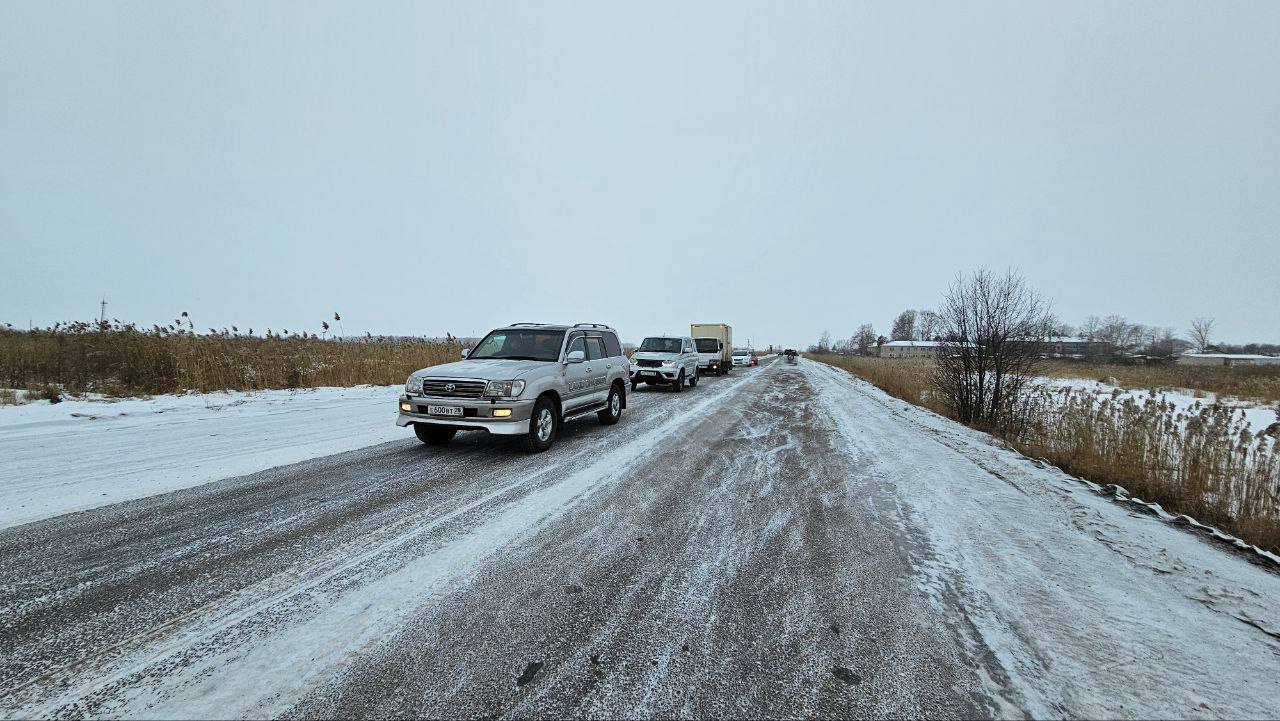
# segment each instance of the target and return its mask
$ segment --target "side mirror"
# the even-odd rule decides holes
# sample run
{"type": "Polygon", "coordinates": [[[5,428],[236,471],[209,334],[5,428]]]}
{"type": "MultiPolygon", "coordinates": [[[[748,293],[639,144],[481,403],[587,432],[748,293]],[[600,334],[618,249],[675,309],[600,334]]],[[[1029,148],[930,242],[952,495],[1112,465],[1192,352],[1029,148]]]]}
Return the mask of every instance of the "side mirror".
{"type": "Polygon", "coordinates": [[[585,361],[585,355],[583,351],[579,350],[576,350],[569,353],[566,358],[566,363],[581,363],[585,361]]]}
{"type": "Polygon", "coordinates": [[[464,359],[468,358],[470,354],[470,350],[468,349],[463,349],[461,352],[461,358],[464,359]]]}

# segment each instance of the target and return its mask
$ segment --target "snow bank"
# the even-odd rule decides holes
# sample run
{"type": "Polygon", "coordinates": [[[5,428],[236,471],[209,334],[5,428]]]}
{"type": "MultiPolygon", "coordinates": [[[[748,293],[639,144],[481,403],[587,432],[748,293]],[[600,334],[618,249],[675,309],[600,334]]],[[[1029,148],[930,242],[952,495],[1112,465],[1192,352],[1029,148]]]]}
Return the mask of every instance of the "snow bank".
{"type": "Polygon", "coordinates": [[[406,431],[394,425],[399,386],[363,387],[287,391],[231,392],[117,400],[70,400],[55,404],[44,401],[0,408],[0,528],[166,492],[406,437],[406,431]]]}

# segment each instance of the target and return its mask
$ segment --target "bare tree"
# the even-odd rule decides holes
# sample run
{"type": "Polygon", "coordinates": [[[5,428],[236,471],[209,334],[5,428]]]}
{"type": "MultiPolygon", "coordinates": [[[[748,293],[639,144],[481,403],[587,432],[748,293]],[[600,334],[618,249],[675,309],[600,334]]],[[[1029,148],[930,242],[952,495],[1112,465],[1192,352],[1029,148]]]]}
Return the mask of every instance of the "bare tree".
{"type": "Polygon", "coordinates": [[[1092,341],[1096,341],[1100,340],[1098,334],[1102,326],[1101,320],[1095,315],[1091,315],[1086,318],[1084,323],[1079,328],[1080,335],[1086,339],[1092,341]]]}
{"type": "Polygon", "coordinates": [[[1007,431],[1016,423],[1014,410],[1032,377],[1037,376],[1042,362],[1036,340],[1047,337],[1050,319],[1046,302],[1013,270],[999,277],[983,267],[969,276],[959,276],[949,289],[940,312],[944,340],[934,370],[934,388],[950,401],[956,417],[962,422],[1007,431]]]}
{"type": "Polygon", "coordinates": [[[817,345],[818,352],[825,353],[831,351],[831,333],[825,329],[820,336],[817,345]]]}
{"type": "Polygon", "coordinates": [[[1193,320],[1189,333],[1190,339],[1195,349],[1200,353],[1206,352],[1211,344],[1211,338],[1215,320],[1207,317],[1200,317],[1193,320]]]}
{"type": "Polygon", "coordinates": [[[940,316],[935,312],[931,310],[923,310],[918,312],[917,317],[917,336],[919,340],[928,341],[932,341],[937,339],[941,321],[940,316]]]}
{"type": "Polygon", "coordinates": [[[860,325],[855,335],[854,339],[858,355],[866,356],[870,354],[871,347],[876,344],[876,334],[872,325],[868,323],[860,325]]]}
{"type": "Polygon", "coordinates": [[[908,309],[897,316],[892,325],[891,336],[893,340],[904,340],[906,341],[915,340],[916,311],[908,309]]]}

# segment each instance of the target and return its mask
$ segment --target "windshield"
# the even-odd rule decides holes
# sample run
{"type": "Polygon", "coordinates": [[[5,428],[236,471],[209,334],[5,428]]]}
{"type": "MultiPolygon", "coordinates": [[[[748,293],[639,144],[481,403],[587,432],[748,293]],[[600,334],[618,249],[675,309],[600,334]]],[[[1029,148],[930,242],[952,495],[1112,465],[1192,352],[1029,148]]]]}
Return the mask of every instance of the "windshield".
{"type": "Polygon", "coordinates": [[[733,356],[746,356],[750,355],[750,351],[744,350],[737,350],[733,351],[733,356]]]}
{"type": "Polygon", "coordinates": [[[719,341],[713,338],[700,338],[695,340],[695,342],[698,352],[705,353],[714,353],[719,351],[719,341]]]}
{"type": "Polygon", "coordinates": [[[650,337],[643,340],[638,350],[650,352],[679,353],[682,347],[682,340],[678,338],[658,338],[650,337]]]}
{"type": "Polygon", "coordinates": [[[508,329],[493,331],[481,340],[469,355],[467,359],[510,359],[554,362],[558,361],[565,330],[518,330],[508,329]]]}

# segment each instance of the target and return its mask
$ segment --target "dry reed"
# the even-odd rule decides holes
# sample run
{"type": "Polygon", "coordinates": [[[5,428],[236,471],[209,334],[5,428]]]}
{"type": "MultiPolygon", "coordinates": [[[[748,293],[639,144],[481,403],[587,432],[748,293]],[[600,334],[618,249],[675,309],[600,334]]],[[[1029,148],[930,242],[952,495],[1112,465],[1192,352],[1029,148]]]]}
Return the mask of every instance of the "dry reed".
{"type": "Polygon", "coordinates": [[[190,329],[164,325],[143,330],[131,324],[111,322],[58,324],[50,328],[27,330],[0,327],[0,388],[42,388],[52,383],[69,393],[96,392],[114,396],[204,391],[399,384],[414,370],[457,359],[462,346],[455,341],[370,337],[336,340],[298,334],[258,336],[228,330],[199,334],[190,329]]]}
{"type": "MultiPolygon", "coordinates": [[[[1280,439],[1246,425],[1243,414],[1223,405],[1202,402],[1182,410],[1155,395],[1142,398],[1099,395],[1090,391],[1042,387],[1028,394],[1016,409],[1017,421],[1002,437],[1022,453],[1051,462],[1068,473],[1101,484],[1116,484],[1145,500],[1158,502],[1173,514],[1185,514],[1218,527],[1266,550],[1280,553],[1280,439]]],[[[950,416],[950,409],[929,401],[929,362],[818,355],[819,360],[854,373],[893,396],[950,416]]]]}

